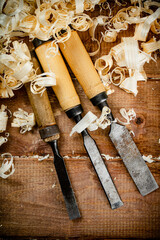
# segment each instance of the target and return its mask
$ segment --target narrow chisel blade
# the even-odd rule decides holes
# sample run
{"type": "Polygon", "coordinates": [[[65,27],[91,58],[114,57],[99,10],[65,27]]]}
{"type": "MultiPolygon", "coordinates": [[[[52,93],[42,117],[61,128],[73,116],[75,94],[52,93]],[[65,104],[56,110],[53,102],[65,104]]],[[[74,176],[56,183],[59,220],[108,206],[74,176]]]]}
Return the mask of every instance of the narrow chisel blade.
{"type": "Polygon", "coordinates": [[[114,145],[117,150],[130,174],[138,189],[142,196],[144,196],[150,193],[158,188],[158,186],[156,182],[147,165],[143,159],[128,130],[126,129],[127,128],[116,123],[112,123],[111,126],[111,130],[109,135],[114,145]]]}
{"type": "Polygon", "coordinates": [[[88,133],[84,135],[82,131],[82,135],[84,140],[84,145],[87,152],[92,163],[100,181],[106,195],[108,199],[112,209],[115,209],[121,207],[123,204],[118,193],[110,175],[98,149],[98,148],[95,142],[88,133]]]}
{"type": "Polygon", "coordinates": [[[69,216],[70,219],[73,220],[81,217],[77,204],[75,196],[73,191],[71,185],[67,172],[64,160],[60,154],[59,154],[56,141],[52,141],[54,142],[50,142],[54,155],[54,163],[57,174],[61,188],[64,198],[66,206],[69,216]]]}

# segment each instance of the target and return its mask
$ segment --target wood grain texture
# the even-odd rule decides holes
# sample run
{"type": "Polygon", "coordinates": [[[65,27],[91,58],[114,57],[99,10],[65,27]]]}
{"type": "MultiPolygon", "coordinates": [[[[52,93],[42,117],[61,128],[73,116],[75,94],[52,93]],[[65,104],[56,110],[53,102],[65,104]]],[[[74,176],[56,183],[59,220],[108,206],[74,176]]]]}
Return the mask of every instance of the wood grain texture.
{"type": "MultiPolygon", "coordinates": [[[[106,197],[99,183],[89,159],[84,159],[78,160],[69,158],[66,162],[67,169],[70,176],[77,199],[80,210],[82,214],[82,218],[74,221],[70,221],[65,208],[63,199],[55,172],[52,162],[52,158],[42,162],[38,162],[37,159],[29,158],[30,159],[16,158],[15,163],[16,172],[13,176],[6,180],[1,180],[0,184],[1,192],[0,196],[1,204],[1,221],[0,236],[28,236],[32,237],[37,236],[69,237],[94,236],[98,237],[123,238],[149,238],[158,237],[159,231],[159,219],[160,215],[159,196],[159,190],[145,197],[143,197],[138,193],[121,160],[117,161],[113,160],[106,163],[113,178],[116,178],[115,183],[124,202],[124,206],[116,210],[111,210],[106,197]],[[55,183],[56,185],[53,189],[52,186],[55,183]]],[[[149,166],[159,185],[160,181],[157,171],[160,167],[160,163],[156,162],[149,166]]]]}
{"type": "MultiPolygon", "coordinates": [[[[9,152],[14,156],[14,160],[16,172],[6,180],[0,179],[0,240],[19,239],[83,239],[88,240],[95,239],[158,239],[160,235],[160,189],[144,197],[141,196],[129,175],[121,159],[116,159],[105,161],[106,164],[124,203],[124,206],[116,210],[111,210],[107,199],[101,187],[94,170],[84,148],[81,135],[75,134],[71,137],[68,136],[75,123],[67,117],[61,108],[51,88],[47,90],[56,121],[61,131],[61,136],[59,140],[59,149],[62,156],[70,156],[65,161],[82,216],[81,219],[74,221],[69,220],[53,163],[53,154],[49,145],[41,140],[39,134],[37,127],[23,135],[20,134],[18,128],[11,128],[12,117],[8,122],[7,130],[10,134],[8,142],[0,147],[0,153],[9,152]],[[34,155],[44,155],[50,153],[50,158],[40,163],[34,155]],[[56,184],[54,188],[51,187],[56,184]]],[[[148,77],[148,82],[138,82],[138,95],[135,97],[114,86],[115,93],[108,96],[108,103],[115,117],[120,117],[119,112],[120,108],[125,107],[127,110],[133,107],[138,117],[126,127],[135,132],[134,140],[142,155],[153,155],[156,161],[148,165],[148,166],[160,186],[160,160],[157,159],[160,155],[159,145],[160,133],[160,59],[158,54],[157,63],[152,61],[148,64],[145,64],[145,70],[148,77]]],[[[5,104],[12,112],[16,111],[19,107],[29,112],[33,112],[24,87],[18,91],[14,91],[15,95],[12,99],[6,99],[0,100],[0,104],[5,104]]],[[[91,135],[96,141],[101,153],[107,154],[114,157],[118,155],[108,136],[109,129],[105,130],[100,129],[91,133],[91,135]]],[[[116,43],[108,43],[102,42],[100,51],[96,56],[92,58],[93,62],[99,57],[109,52],[110,48],[121,41],[121,37],[132,36],[134,31],[134,27],[130,26],[128,31],[122,31],[118,36],[116,43]]],[[[84,114],[90,110],[99,117],[101,112],[90,103],[76,79],[74,78],[74,84],[79,95],[84,109],[84,114]]],[[[97,47],[90,39],[88,32],[80,32],[79,34],[86,48],[90,51],[94,51],[97,47]]],[[[100,40],[102,27],[98,27],[96,31],[96,37],[100,40]]],[[[98,16],[100,11],[92,12],[92,16],[98,16]]],[[[74,76],[69,68],[69,70],[73,78],[74,76]]],[[[152,37],[150,34],[148,40],[152,37]]]]}

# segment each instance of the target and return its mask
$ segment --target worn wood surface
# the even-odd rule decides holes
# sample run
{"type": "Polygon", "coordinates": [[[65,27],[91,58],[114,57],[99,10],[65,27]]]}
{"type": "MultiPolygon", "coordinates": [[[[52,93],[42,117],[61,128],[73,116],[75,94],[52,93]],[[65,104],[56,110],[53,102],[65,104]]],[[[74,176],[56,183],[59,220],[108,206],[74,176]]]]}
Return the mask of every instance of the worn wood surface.
{"type": "MultiPolygon", "coordinates": [[[[71,137],[68,136],[75,123],[67,117],[60,107],[52,89],[48,89],[49,96],[55,117],[61,132],[61,137],[59,141],[59,149],[62,156],[70,156],[65,159],[66,165],[75,193],[81,213],[82,218],[74,221],[69,221],[53,163],[53,154],[49,145],[41,140],[36,126],[32,131],[22,135],[19,133],[19,129],[10,127],[12,119],[8,120],[7,130],[10,134],[9,141],[0,147],[0,153],[9,152],[14,156],[15,172],[12,176],[5,180],[0,178],[0,236],[4,239],[17,238],[33,239],[41,237],[42,239],[51,238],[59,239],[64,238],[98,239],[96,238],[111,239],[142,239],[158,239],[160,235],[160,191],[159,189],[145,197],[141,196],[130,177],[121,159],[116,159],[117,153],[108,136],[108,130],[98,130],[90,133],[96,141],[101,153],[107,154],[115,158],[105,162],[125,205],[117,210],[112,210],[98,180],[90,161],[84,149],[81,135],[75,134],[71,137]],[[40,163],[34,155],[44,155],[49,153],[50,157],[40,163]]],[[[155,158],[155,162],[148,165],[158,184],[160,185],[160,160],[157,159],[160,155],[159,146],[160,130],[160,61],[158,53],[158,58],[157,63],[151,62],[145,65],[145,69],[148,77],[148,82],[138,82],[138,93],[137,98],[114,86],[115,93],[108,96],[108,102],[112,110],[115,117],[119,117],[119,109],[124,106],[127,110],[133,107],[138,117],[127,127],[135,132],[134,140],[142,154],[146,156],[150,154],[155,158]]],[[[24,87],[18,91],[15,91],[15,96],[11,99],[0,100],[0,104],[5,104],[13,112],[19,107],[31,113],[32,110],[24,87]]],[[[84,113],[91,111],[98,116],[100,116],[100,111],[91,105],[75,78],[74,83],[81,100],[84,109],[84,113]]],[[[122,36],[133,36],[131,27],[130,31],[126,31],[119,34],[117,42],[109,44],[102,42],[100,53],[91,59],[94,60],[100,56],[109,52],[110,48],[119,42],[122,36]]],[[[81,33],[80,35],[87,49],[93,51],[95,46],[90,41],[88,33],[81,33]]],[[[100,28],[96,35],[100,36],[100,28]]]]}

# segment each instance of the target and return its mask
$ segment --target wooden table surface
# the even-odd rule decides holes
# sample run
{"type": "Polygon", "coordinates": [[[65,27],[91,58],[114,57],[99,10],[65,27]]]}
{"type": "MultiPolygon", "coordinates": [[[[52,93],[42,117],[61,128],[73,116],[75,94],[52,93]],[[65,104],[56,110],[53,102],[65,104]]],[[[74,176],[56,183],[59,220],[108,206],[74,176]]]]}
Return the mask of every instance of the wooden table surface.
{"type": "MultiPolygon", "coordinates": [[[[53,239],[96,239],[100,238],[107,239],[142,239],[152,239],[160,237],[160,189],[144,197],[141,196],[128,173],[121,159],[116,157],[118,154],[111,142],[108,136],[109,129],[104,131],[100,129],[90,133],[95,140],[99,148],[101,153],[115,157],[111,160],[104,160],[106,164],[124,203],[124,206],[112,211],[100,184],[90,161],[85,151],[81,135],[75,133],[71,138],[69,134],[75,123],[67,117],[60,107],[58,102],[52,90],[48,89],[49,96],[55,117],[61,132],[61,137],[59,141],[59,149],[62,156],[68,156],[65,160],[66,165],[78,203],[82,218],[74,221],[69,220],[53,163],[53,154],[50,146],[41,140],[37,127],[23,135],[19,134],[19,129],[10,127],[12,119],[8,120],[7,130],[10,134],[8,142],[0,147],[0,153],[10,152],[14,157],[15,169],[15,173],[7,179],[0,179],[0,233],[1,239],[19,238],[28,239],[48,238],[53,239]],[[50,153],[50,158],[40,162],[35,155],[42,156],[50,153]]],[[[160,186],[160,161],[158,158],[160,155],[159,147],[160,131],[160,62],[159,55],[156,63],[152,61],[148,64],[145,64],[145,69],[148,78],[147,82],[138,82],[138,95],[135,97],[114,86],[115,92],[108,97],[108,103],[115,117],[119,116],[119,110],[123,107],[127,109],[134,108],[137,115],[136,119],[127,127],[133,130],[135,134],[134,140],[142,155],[152,155],[156,160],[151,164],[146,163],[160,186]]],[[[20,108],[32,113],[30,104],[24,87],[15,92],[15,96],[11,99],[6,99],[0,100],[0,104],[5,104],[13,112],[20,108]]],[[[85,115],[89,110],[100,117],[100,111],[90,103],[76,79],[74,77],[74,83],[81,100],[85,115]]],[[[108,53],[111,47],[120,42],[122,36],[133,36],[133,29],[131,26],[128,31],[124,31],[119,34],[116,43],[106,43],[102,42],[100,51],[96,56],[92,58],[93,62],[100,56],[108,53]]],[[[80,33],[80,36],[85,45],[90,51],[94,50],[94,44],[90,42],[88,32],[80,33]]],[[[101,29],[96,32],[97,37],[100,37],[101,29]]]]}

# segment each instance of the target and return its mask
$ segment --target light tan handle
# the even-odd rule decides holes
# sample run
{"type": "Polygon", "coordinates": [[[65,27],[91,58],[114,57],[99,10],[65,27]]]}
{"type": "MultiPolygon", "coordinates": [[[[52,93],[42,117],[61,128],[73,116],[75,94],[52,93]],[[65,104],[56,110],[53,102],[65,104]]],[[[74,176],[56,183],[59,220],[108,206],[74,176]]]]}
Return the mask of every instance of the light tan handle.
{"type": "Polygon", "coordinates": [[[68,110],[80,104],[80,101],[75,89],[68,71],[60,52],[56,55],[51,51],[47,50],[55,46],[54,43],[51,41],[43,44],[37,47],[35,51],[43,69],[45,73],[46,72],[53,71],[51,72],[55,73],[56,79],[56,85],[52,87],[56,95],[63,110],[68,110]]]}
{"type": "MultiPolygon", "coordinates": [[[[30,83],[26,83],[25,85],[27,92],[32,108],[35,115],[38,126],[40,130],[40,135],[42,130],[44,132],[47,127],[51,126],[56,125],[56,123],[51,106],[49,100],[46,90],[42,96],[39,94],[33,94],[30,90],[30,83]]],[[[54,126],[50,132],[49,134],[44,136],[44,140],[47,141],[53,140],[59,138],[59,134],[56,130],[55,132],[56,127],[54,126]],[[54,128],[54,132],[53,130],[54,128]],[[51,132],[52,130],[52,134],[51,132]],[[54,136],[51,136],[52,135],[54,136]]],[[[39,64],[36,58],[34,57],[32,57],[32,59],[33,65],[35,69],[39,68],[37,72],[37,74],[39,74],[41,73],[39,64]]]]}
{"type": "Polygon", "coordinates": [[[60,48],[64,56],[72,70],[72,71],[81,85],[89,99],[93,98],[94,97],[98,94],[105,91],[105,89],[95,68],[90,57],[85,48],[81,40],[76,31],[72,31],[70,38],[64,43],[59,43],[60,48]]]}

